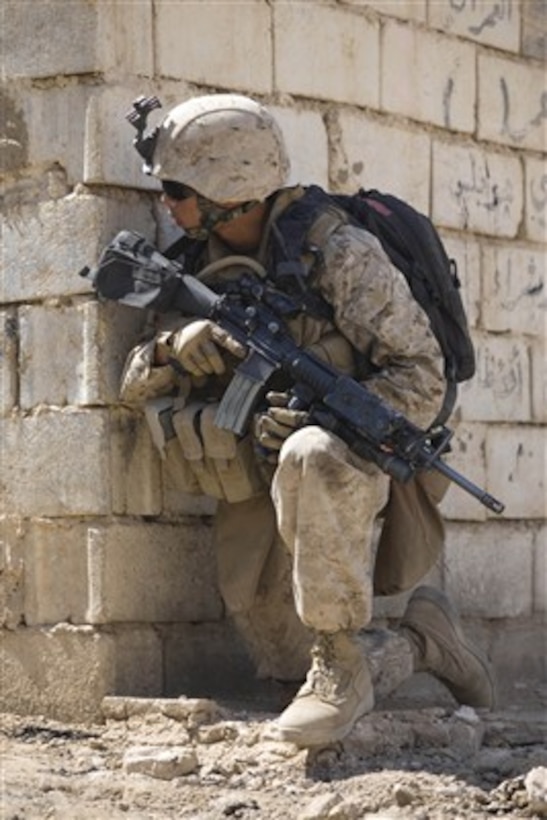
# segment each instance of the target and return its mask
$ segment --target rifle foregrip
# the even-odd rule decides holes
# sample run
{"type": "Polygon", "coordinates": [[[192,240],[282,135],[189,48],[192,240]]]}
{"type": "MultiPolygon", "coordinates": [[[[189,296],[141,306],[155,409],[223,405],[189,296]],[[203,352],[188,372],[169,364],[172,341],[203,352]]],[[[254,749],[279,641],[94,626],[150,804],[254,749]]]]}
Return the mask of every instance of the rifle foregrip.
{"type": "Polygon", "coordinates": [[[405,483],[410,480],[414,473],[413,467],[406,461],[390,452],[377,449],[363,440],[355,439],[350,445],[351,449],[358,455],[377,464],[378,467],[384,472],[400,483],[405,483]]]}

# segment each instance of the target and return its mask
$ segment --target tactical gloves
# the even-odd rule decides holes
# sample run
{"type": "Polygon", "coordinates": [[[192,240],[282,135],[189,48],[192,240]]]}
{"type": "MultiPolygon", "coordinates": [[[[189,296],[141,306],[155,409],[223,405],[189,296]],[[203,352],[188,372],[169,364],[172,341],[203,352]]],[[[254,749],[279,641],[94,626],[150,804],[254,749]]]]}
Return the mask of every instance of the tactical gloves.
{"type": "Polygon", "coordinates": [[[166,342],[169,356],[176,359],[188,373],[194,376],[220,375],[225,372],[226,366],[218,347],[222,348],[239,358],[243,358],[246,352],[244,346],[231,337],[229,333],[209,320],[201,319],[192,321],[182,328],[171,334],[166,342]]]}
{"type": "Polygon", "coordinates": [[[287,393],[270,392],[265,396],[270,406],[267,411],[256,415],[254,421],[254,436],[260,446],[271,453],[276,457],[285,439],[297,429],[305,425],[308,419],[308,414],[304,411],[288,408],[289,397],[287,393]]]}

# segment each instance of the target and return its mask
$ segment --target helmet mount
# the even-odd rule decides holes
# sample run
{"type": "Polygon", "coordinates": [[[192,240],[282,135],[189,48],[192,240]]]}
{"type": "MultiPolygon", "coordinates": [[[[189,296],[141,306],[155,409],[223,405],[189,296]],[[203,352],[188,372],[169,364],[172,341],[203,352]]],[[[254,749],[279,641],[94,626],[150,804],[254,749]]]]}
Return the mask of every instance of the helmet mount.
{"type": "Polygon", "coordinates": [[[145,160],[144,169],[145,173],[151,173],[152,161],[159,130],[159,125],[145,133],[149,114],[154,110],[163,107],[157,96],[146,97],[142,95],[133,101],[132,108],[126,115],[126,119],[137,131],[137,135],[133,141],[133,144],[140,156],[145,160]]]}

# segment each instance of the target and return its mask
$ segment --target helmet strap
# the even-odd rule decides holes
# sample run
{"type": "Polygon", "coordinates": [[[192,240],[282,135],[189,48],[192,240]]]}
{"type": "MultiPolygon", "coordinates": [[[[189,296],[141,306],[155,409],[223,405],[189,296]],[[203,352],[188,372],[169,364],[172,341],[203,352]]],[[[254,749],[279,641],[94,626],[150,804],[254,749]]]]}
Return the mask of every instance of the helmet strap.
{"type": "Polygon", "coordinates": [[[218,225],[229,222],[241,216],[246,213],[258,204],[258,200],[253,200],[243,203],[232,208],[226,208],[219,205],[197,193],[197,202],[202,218],[201,224],[199,227],[187,230],[186,233],[190,238],[203,240],[208,238],[213,229],[218,225]]]}

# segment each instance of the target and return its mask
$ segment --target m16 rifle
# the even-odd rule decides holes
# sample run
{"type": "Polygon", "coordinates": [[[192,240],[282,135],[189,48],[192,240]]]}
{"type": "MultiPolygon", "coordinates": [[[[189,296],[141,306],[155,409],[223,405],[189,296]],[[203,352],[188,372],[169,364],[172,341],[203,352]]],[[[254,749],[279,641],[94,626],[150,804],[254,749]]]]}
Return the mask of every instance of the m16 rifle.
{"type": "Polygon", "coordinates": [[[240,435],[245,434],[258,404],[264,397],[269,381],[275,373],[283,372],[293,384],[289,406],[307,409],[309,422],[334,432],[358,455],[375,463],[386,473],[399,482],[406,482],[419,470],[436,470],[495,513],[503,513],[504,505],[448,465],[441,456],[449,451],[452,432],[444,426],[426,431],[420,429],[357,381],[341,373],[295,343],[286,328],[279,309],[285,296],[251,271],[245,274],[226,292],[219,295],[193,276],[185,273],[183,265],[164,256],[140,234],[122,230],[104,250],[95,269],[85,268],[79,273],[90,280],[100,297],[134,307],[161,312],[180,312],[185,315],[210,319],[223,328],[248,350],[246,358],[238,367],[220,402],[215,421],[218,426],[240,435]]]}

